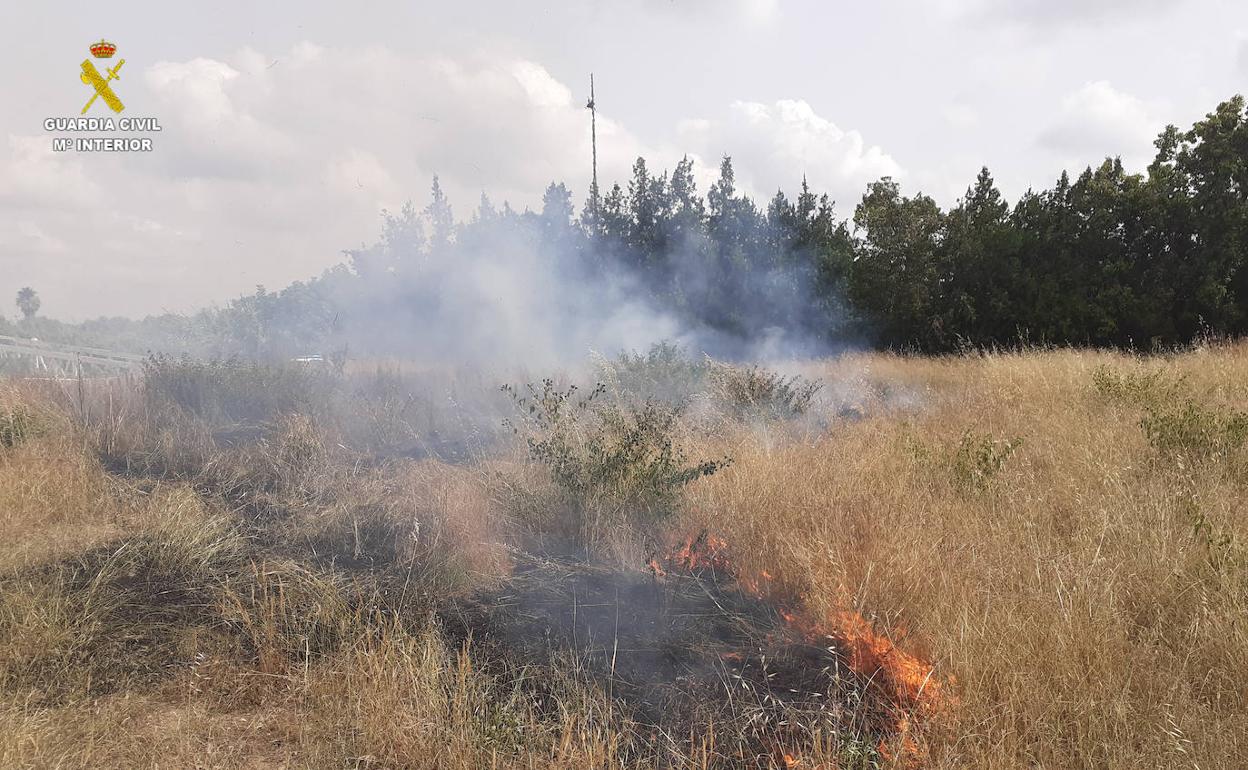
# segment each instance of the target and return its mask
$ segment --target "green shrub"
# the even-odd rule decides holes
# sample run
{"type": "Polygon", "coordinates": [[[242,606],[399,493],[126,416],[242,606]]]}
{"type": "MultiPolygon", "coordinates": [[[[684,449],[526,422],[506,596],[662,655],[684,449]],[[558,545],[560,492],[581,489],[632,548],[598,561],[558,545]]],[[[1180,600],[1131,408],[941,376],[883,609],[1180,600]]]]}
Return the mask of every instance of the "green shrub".
{"type": "Polygon", "coordinates": [[[998,440],[986,435],[978,435],[969,429],[962,434],[951,461],[951,469],[955,480],[960,487],[973,491],[981,491],[987,488],[991,482],[1000,472],[1008,460],[1023,442],[1019,438],[998,440]]]}
{"type": "Polygon", "coordinates": [[[708,360],[708,376],[714,398],[731,413],[741,418],[792,418],[806,413],[823,384],[817,380],[807,380],[799,376],[788,377],[755,365],[744,367],[708,360]]]}
{"type": "Polygon", "coordinates": [[[651,401],[637,406],[603,402],[598,399],[606,390],[601,384],[583,399],[574,385],[562,391],[548,378],[539,389],[528,384],[526,396],[509,386],[503,386],[522,415],[521,422],[507,421],[514,432],[524,435],[531,457],[548,468],[552,479],[581,516],[606,514],[634,521],[664,517],[673,511],[681,490],[696,479],[713,474],[728,464],[729,460],[690,462],[675,441],[677,410],[651,401]]]}
{"type": "Polygon", "coordinates": [[[787,377],[757,365],[741,366],[715,361],[705,355],[701,360],[692,358],[678,345],[665,341],[651,346],[646,353],[626,352],[612,360],[600,358],[596,361],[599,376],[608,390],[622,400],[637,402],[653,401],[681,407],[700,393],[706,393],[730,415],[740,418],[787,419],[801,415],[809,409],[822,384],[799,376],[787,377]]]}
{"type": "Polygon", "coordinates": [[[1223,458],[1232,455],[1248,441],[1248,413],[1205,404],[1190,392],[1186,376],[1169,377],[1163,371],[1119,374],[1102,365],[1093,372],[1093,381],[1097,392],[1109,399],[1143,407],[1144,413],[1139,423],[1150,445],[1162,456],[1202,460],[1223,458]]]}
{"type": "Polygon", "coordinates": [[[1194,459],[1207,459],[1227,456],[1242,447],[1248,437],[1248,413],[1220,409],[1204,405],[1189,396],[1176,401],[1162,402],[1148,407],[1140,424],[1150,444],[1162,455],[1171,456],[1180,455],[1194,459]]]}
{"type": "Polygon", "coordinates": [[[1095,390],[1103,397],[1109,400],[1131,405],[1154,406],[1172,400],[1186,389],[1186,375],[1172,377],[1162,370],[1147,372],[1131,372],[1121,373],[1106,365],[1101,365],[1094,370],[1092,377],[1095,390]]]}
{"type": "Polygon", "coordinates": [[[709,365],[707,361],[690,358],[681,347],[668,341],[662,341],[651,346],[645,354],[638,352],[623,352],[613,360],[600,358],[595,361],[599,377],[615,394],[643,401],[648,400],[660,401],[671,404],[683,404],[705,388],[709,365]]]}

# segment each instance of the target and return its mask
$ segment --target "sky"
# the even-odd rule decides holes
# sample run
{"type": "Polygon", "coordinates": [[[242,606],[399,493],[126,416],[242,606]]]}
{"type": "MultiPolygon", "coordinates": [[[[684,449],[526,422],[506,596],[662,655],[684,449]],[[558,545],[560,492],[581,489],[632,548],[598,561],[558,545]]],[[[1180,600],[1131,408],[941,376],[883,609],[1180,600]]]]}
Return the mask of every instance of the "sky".
{"type": "MultiPolygon", "coordinates": [[[[600,179],[625,183],[639,154],[660,170],[689,155],[704,194],[724,154],[733,157],[739,185],[757,199],[798,188],[803,177],[836,200],[839,216],[850,217],[867,184],[885,175],[946,205],[953,205],[985,164],[1009,199],[1114,154],[1135,171],[1150,161],[1154,136],[1169,122],[1185,128],[1233,94],[1248,92],[1248,4],[1240,0],[883,0],[872,3],[784,0],[562,0],[558,2],[327,2],[8,3],[0,13],[6,35],[6,64],[0,74],[0,315],[16,315],[9,298],[27,284],[40,292],[44,314],[73,321],[101,315],[139,316],[219,305],[262,284],[273,290],[316,275],[379,235],[382,211],[427,204],[431,177],[437,173],[460,219],[470,217],[483,192],[496,204],[538,208],[546,184],[562,180],[583,203],[590,174],[588,78],[595,73],[600,179]],[[103,36],[127,62],[112,85],[128,116],[158,118],[160,133],[47,132],[45,119],[77,116],[93,89],[79,80],[79,64],[103,36]],[[145,153],[55,152],[53,136],[151,137],[154,149],[145,153]]],[[[112,116],[100,100],[87,115],[112,116]]]]}

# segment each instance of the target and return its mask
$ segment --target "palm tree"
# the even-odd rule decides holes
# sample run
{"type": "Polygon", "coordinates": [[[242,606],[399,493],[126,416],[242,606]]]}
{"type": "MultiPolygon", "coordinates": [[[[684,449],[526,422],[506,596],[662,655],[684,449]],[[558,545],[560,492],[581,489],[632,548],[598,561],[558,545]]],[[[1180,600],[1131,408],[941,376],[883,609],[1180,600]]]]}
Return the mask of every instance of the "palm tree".
{"type": "Polygon", "coordinates": [[[41,303],[36,291],[30,287],[23,287],[18,292],[16,298],[16,304],[25,319],[29,320],[35,317],[40,307],[41,303]]]}

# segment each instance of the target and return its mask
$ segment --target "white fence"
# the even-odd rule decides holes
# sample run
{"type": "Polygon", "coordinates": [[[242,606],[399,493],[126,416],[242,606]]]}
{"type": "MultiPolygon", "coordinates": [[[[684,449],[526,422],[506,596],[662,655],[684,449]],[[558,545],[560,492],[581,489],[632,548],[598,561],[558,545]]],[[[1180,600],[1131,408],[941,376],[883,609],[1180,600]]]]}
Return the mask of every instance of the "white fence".
{"type": "Polygon", "coordinates": [[[134,369],[141,365],[144,356],[91,347],[67,345],[0,335],[0,371],[6,370],[5,361],[14,361],[22,369],[45,373],[53,377],[80,376],[87,372],[114,372],[134,369]]]}

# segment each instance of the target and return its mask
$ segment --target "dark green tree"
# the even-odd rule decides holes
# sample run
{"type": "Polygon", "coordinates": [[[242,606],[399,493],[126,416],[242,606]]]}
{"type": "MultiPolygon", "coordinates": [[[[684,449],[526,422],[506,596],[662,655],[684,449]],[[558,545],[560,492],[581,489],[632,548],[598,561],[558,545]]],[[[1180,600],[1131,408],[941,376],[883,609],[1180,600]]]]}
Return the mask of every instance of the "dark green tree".
{"type": "Polygon", "coordinates": [[[960,202],[947,216],[940,260],[942,295],[940,306],[940,322],[943,328],[962,341],[980,344],[1005,341],[1016,332],[1014,325],[1017,321],[1013,298],[1021,268],[1016,237],[1009,220],[1010,207],[996,187],[989,171],[985,166],[960,202]]]}
{"type": "Polygon", "coordinates": [[[1196,241],[1193,264],[1181,277],[1183,289],[1190,299],[1183,313],[1184,317],[1194,314],[1210,327],[1232,333],[1248,332],[1248,271],[1245,264],[1248,241],[1248,117],[1243,96],[1237,96],[1221,104],[1184,134],[1175,156],[1174,166],[1190,198],[1192,225],[1196,241]]]}
{"type": "Polygon", "coordinates": [[[889,345],[940,348],[947,345],[953,331],[942,327],[938,312],[942,282],[939,248],[945,217],[932,198],[921,195],[911,198],[902,197],[898,184],[889,177],[872,184],[855,211],[854,224],[862,236],[850,283],[851,300],[856,303],[873,327],[879,340],[889,345]]]}

